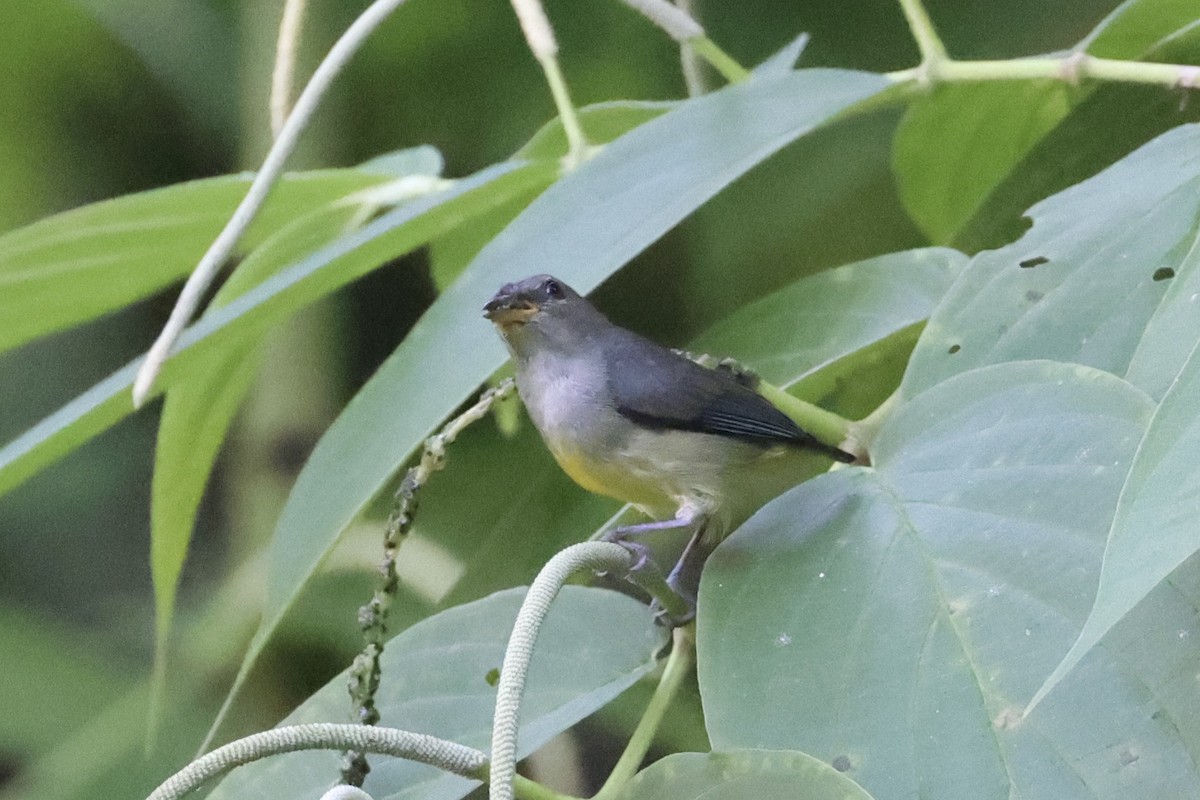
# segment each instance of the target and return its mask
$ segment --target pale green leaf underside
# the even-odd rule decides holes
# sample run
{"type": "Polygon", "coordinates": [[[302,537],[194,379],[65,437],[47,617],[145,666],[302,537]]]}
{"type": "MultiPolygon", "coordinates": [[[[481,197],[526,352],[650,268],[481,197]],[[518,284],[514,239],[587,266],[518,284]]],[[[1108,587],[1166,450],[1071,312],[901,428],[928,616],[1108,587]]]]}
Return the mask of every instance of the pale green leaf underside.
{"type": "Polygon", "coordinates": [[[1020,359],[1042,358],[1085,364],[1128,377],[1153,397],[1161,397],[1200,333],[1200,317],[1191,311],[1198,279],[1189,277],[1200,216],[1200,126],[1188,125],[1169,131],[1096,176],[1035,205],[1029,212],[1034,224],[1028,233],[1013,244],[977,255],[951,288],[931,319],[914,354],[902,389],[909,398],[945,379],[973,367],[1020,359]],[[1195,289],[1181,292],[1171,286],[1183,276],[1195,289]],[[1155,341],[1153,351],[1145,352],[1144,341],[1155,341]]]}
{"type": "Polygon", "coordinates": [[[699,605],[699,672],[710,736],[715,747],[796,748],[826,761],[845,759],[851,776],[878,797],[1043,797],[1200,796],[1200,781],[1189,747],[1196,739],[1195,722],[1171,717],[1154,668],[1158,653],[1097,648],[1029,718],[1020,718],[1025,704],[1076,638],[1091,605],[1106,534],[1127,469],[1153,408],[1147,396],[1115,377],[1090,369],[1046,362],[1021,362],[982,368],[951,379],[902,406],[883,428],[874,453],[876,468],[841,470],[808,482],[768,505],[717,551],[704,574],[699,605]]]}

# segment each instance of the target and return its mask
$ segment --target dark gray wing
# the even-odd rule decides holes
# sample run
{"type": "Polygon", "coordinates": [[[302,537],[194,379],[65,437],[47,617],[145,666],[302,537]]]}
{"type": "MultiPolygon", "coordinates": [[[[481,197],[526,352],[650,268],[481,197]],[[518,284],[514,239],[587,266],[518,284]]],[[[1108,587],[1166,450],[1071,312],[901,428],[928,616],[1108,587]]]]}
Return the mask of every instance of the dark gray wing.
{"type": "Polygon", "coordinates": [[[839,461],[854,461],[854,456],[821,443],[763,397],[740,383],[726,372],[705,368],[678,354],[628,331],[616,328],[605,348],[609,388],[620,415],[649,428],[683,430],[736,437],[767,444],[775,442],[790,443],[822,451],[839,461]]]}

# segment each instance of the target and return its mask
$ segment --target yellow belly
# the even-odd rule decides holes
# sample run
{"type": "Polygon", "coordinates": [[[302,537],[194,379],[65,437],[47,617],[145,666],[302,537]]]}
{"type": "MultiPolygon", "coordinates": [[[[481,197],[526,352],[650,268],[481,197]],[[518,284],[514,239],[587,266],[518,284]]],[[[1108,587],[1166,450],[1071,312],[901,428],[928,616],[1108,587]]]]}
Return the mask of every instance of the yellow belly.
{"type": "Polygon", "coordinates": [[[626,465],[619,465],[591,458],[576,450],[554,450],[553,454],[557,462],[568,476],[586,490],[607,496],[645,508],[666,509],[673,510],[674,500],[665,493],[661,484],[650,476],[631,469],[626,465]]]}

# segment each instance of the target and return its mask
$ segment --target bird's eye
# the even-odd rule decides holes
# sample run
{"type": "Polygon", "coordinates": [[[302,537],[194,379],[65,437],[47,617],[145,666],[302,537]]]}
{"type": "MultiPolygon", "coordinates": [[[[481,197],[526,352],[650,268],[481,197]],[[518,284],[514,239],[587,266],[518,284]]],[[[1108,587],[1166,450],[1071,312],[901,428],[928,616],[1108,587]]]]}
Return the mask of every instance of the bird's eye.
{"type": "Polygon", "coordinates": [[[549,279],[543,284],[543,288],[549,296],[556,297],[561,297],[563,294],[563,289],[561,284],[557,281],[553,279],[549,279]]]}

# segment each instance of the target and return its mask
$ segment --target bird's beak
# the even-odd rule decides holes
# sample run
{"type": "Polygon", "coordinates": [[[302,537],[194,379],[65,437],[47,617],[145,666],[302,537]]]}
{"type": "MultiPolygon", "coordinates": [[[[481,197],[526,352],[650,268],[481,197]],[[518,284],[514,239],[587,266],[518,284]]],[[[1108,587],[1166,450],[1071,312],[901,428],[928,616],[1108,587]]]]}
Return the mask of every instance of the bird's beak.
{"type": "Polygon", "coordinates": [[[529,300],[518,298],[501,293],[497,295],[484,306],[484,316],[498,325],[523,325],[539,310],[538,306],[529,300]]]}

